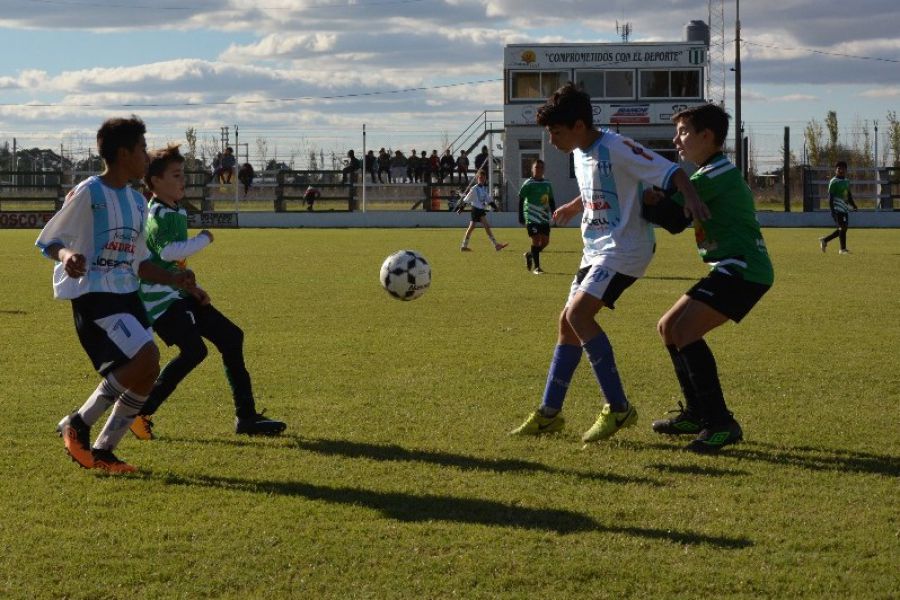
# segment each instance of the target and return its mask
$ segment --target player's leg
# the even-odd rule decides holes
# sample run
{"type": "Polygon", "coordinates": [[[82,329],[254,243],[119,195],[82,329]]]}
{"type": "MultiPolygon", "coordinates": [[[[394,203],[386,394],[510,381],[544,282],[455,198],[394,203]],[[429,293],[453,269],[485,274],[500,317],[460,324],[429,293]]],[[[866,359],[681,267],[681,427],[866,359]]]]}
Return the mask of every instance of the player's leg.
{"type": "Polygon", "coordinates": [[[476,220],[471,219],[464,234],[464,237],[460,248],[462,252],[463,251],[471,251],[469,244],[471,236],[476,224],[476,220]]]}
{"type": "MultiPolygon", "coordinates": [[[[532,238],[532,243],[531,254],[533,258],[535,270],[534,271],[536,274],[543,273],[541,266],[540,257],[541,253],[548,243],[549,238],[549,234],[544,232],[545,228],[544,226],[539,226],[536,230],[536,234],[532,238]]],[[[546,226],[546,230],[549,230],[549,226],[546,226]]]]}
{"type": "Polygon", "coordinates": [[[167,363],[155,380],[147,401],[130,429],[140,439],[152,439],[153,422],[151,418],[193,369],[197,367],[207,356],[208,351],[203,341],[197,324],[196,309],[198,305],[195,300],[186,298],[173,303],[156,321],[153,326],[156,333],[168,346],[176,346],[180,353],[167,363]]]}
{"type": "Polygon", "coordinates": [[[839,213],[833,212],[830,214],[835,222],[836,228],[833,232],[826,236],[820,239],[820,247],[822,252],[826,252],[827,243],[841,236],[841,221],[839,213]]]}
{"type": "Polygon", "coordinates": [[[499,251],[508,246],[508,243],[502,243],[498,242],[494,236],[488,220],[486,215],[483,210],[481,215],[479,221],[483,226],[489,239],[494,246],[495,250],[499,251]]]}
{"type": "Polygon", "coordinates": [[[592,265],[587,273],[569,305],[567,316],[569,323],[581,342],[586,355],[606,401],[596,422],[581,438],[587,443],[607,439],[622,428],[634,425],[637,420],[637,411],[628,401],[619,375],[610,341],[596,320],[597,313],[605,306],[612,309],[620,294],[633,284],[636,278],[612,271],[600,265],[592,265]]]}
{"type": "Polygon", "coordinates": [[[273,435],[283,432],[286,428],[286,423],[268,418],[257,412],[252,387],[251,377],[246,367],[243,351],[244,331],[211,305],[198,307],[197,314],[198,328],[202,335],[216,346],[221,355],[227,380],[231,389],[235,409],[237,433],[273,435]]]}
{"type": "Polygon", "coordinates": [[[849,252],[847,249],[846,240],[846,235],[849,223],[849,216],[846,214],[842,214],[839,219],[838,228],[839,233],[840,251],[841,254],[845,254],[849,252]]]}

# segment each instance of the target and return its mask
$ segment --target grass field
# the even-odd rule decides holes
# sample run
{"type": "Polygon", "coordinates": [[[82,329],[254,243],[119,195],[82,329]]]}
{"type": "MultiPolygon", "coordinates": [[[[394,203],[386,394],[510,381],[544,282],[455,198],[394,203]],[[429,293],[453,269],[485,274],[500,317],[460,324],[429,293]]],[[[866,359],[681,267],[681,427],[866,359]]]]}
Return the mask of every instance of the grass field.
{"type": "Polygon", "coordinates": [[[710,335],[729,403],[744,427],[746,441],[712,458],[680,452],[684,441],[655,436],[648,425],[674,406],[679,394],[666,352],[654,332],[657,317],[704,272],[688,235],[662,237],[651,271],[600,318],[614,345],[626,390],[640,412],[639,425],[584,451],[579,438],[601,407],[593,377],[583,363],[568,394],[568,430],[545,439],[517,439],[506,436],[539,402],[555,337],[556,319],[581,252],[577,230],[556,230],[543,262],[548,274],[536,278],[521,265],[527,238],[521,230],[498,230],[511,248],[496,254],[477,230],[470,255],[457,251],[461,230],[219,230],[214,244],[190,263],[217,306],[245,329],[247,357],[260,407],[289,422],[288,435],[275,439],[236,438],[226,383],[214,350],[156,416],[158,441],[124,440],[117,453],[142,469],[137,476],[111,477],[80,469],[66,457],[53,426],[98,383],[75,337],[68,303],[51,300],[50,265],[32,246],[37,231],[0,231],[0,440],[0,598],[564,598],[898,598],[900,556],[900,385],[897,374],[900,339],[900,230],[850,230],[850,256],[818,252],[818,230],[765,230],[776,268],[776,286],[740,326],[729,325],[710,335]],[[434,283],[424,298],[408,304],[392,300],[377,285],[381,259],[400,247],[417,249],[433,262],[434,283]]]}

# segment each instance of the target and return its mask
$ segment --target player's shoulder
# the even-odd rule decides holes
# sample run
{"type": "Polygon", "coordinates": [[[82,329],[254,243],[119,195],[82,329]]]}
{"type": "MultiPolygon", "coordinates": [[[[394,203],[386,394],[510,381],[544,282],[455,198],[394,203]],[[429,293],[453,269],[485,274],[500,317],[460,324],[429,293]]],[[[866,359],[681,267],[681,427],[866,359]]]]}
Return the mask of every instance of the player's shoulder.
{"type": "Polygon", "coordinates": [[[729,175],[733,175],[737,172],[737,168],[724,154],[720,154],[714,157],[707,163],[699,168],[691,177],[692,181],[703,179],[712,180],[720,178],[727,180],[729,175]]]}

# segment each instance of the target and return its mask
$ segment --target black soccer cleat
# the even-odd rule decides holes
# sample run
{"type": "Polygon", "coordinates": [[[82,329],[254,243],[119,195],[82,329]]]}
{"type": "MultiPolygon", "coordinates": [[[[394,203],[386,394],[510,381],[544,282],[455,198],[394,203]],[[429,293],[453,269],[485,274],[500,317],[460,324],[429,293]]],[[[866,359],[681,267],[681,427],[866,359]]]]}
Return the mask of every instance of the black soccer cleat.
{"type": "Polygon", "coordinates": [[[722,447],[740,442],[743,438],[743,433],[739,424],[733,418],[729,421],[721,425],[705,427],[700,433],[686,448],[686,450],[703,454],[710,454],[718,452],[722,447]]]}
{"type": "Polygon", "coordinates": [[[668,412],[676,413],[674,417],[653,421],[652,426],[653,431],[660,434],[677,435],[695,435],[700,433],[703,428],[701,420],[694,414],[684,407],[680,400],[677,407],[679,408],[668,412]]]}
{"type": "Polygon", "coordinates": [[[266,417],[263,413],[258,413],[250,417],[244,418],[237,417],[235,430],[237,434],[252,435],[264,435],[271,436],[278,435],[284,431],[287,427],[286,423],[266,417]]]}

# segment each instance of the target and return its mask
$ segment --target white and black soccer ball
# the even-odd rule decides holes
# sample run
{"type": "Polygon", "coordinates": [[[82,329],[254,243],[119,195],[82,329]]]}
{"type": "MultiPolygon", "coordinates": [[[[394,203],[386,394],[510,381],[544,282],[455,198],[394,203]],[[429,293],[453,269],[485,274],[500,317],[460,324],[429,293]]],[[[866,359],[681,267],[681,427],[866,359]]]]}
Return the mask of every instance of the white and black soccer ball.
{"type": "Polygon", "coordinates": [[[431,282],[431,267],[425,258],[415,251],[409,250],[401,250],[387,257],[381,266],[380,275],[380,281],[384,289],[394,298],[405,301],[413,300],[422,296],[429,287],[431,282]]]}

